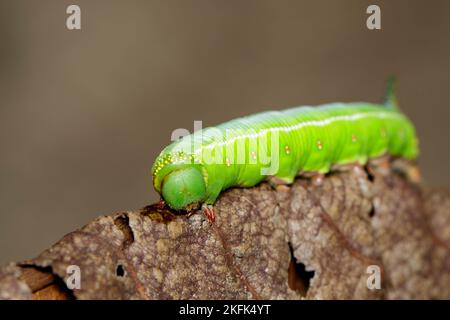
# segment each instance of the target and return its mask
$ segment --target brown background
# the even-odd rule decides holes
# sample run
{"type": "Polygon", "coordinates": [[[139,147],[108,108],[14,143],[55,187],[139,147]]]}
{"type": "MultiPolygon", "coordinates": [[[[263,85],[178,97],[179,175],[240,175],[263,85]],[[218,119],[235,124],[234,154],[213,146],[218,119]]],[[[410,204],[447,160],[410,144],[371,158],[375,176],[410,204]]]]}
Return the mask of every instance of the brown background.
{"type": "Polygon", "coordinates": [[[334,101],[379,101],[383,95],[385,81],[391,73],[399,78],[398,94],[402,109],[416,123],[421,141],[421,166],[427,184],[450,187],[449,116],[450,84],[450,1],[364,1],[360,0],[334,1],[191,0],[131,1],[33,1],[1,0],[0,5],[0,202],[0,263],[31,257],[67,233],[99,215],[121,210],[139,208],[158,199],[151,185],[150,167],[161,148],[168,143],[173,129],[183,127],[192,130],[193,120],[203,120],[204,126],[216,124],[232,118],[259,111],[303,104],[317,104],[334,101]],[[65,26],[66,7],[72,3],[80,4],[82,11],[82,31],[68,31],[65,26]],[[382,9],[382,31],[370,31],[365,27],[366,9],[369,4],[379,4],[382,9]]]}

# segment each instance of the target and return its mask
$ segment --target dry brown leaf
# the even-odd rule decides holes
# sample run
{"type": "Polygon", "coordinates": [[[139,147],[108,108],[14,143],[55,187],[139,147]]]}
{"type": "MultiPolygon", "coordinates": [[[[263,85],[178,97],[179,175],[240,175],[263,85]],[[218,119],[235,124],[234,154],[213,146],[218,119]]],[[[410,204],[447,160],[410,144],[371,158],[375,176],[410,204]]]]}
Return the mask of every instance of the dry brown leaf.
{"type": "Polygon", "coordinates": [[[224,193],[215,206],[216,221],[212,226],[200,212],[188,217],[150,206],[138,212],[124,212],[98,218],[81,229],[69,234],[35,259],[0,269],[0,298],[30,298],[33,290],[33,298],[129,299],[345,299],[450,298],[450,195],[442,191],[423,191],[398,174],[374,171],[369,178],[365,172],[348,172],[331,174],[320,187],[305,179],[299,179],[290,187],[282,186],[275,189],[264,183],[254,188],[233,189],[224,193]],[[68,292],[64,285],[68,265],[78,265],[81,270],[81,289],[68,292]],[[367,289],[367,268],[370,264],[379,266],[382,273],[382,290],[367,289]],[[30,275],[21,275],[25,267],[43,273],[38,279],[48,279],[39,289],[37,285],[30,286],[30,275]],[[59,294],[51,296],[57,288],[59,294]]]}

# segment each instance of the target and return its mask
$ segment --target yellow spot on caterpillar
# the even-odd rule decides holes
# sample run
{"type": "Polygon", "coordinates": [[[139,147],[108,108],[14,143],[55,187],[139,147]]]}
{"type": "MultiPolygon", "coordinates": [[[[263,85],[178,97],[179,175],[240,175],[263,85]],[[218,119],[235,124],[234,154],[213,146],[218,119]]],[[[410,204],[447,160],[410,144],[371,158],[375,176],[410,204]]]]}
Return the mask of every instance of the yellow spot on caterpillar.
{"type": "Polygon", "coordinates": [[[255,160],[257,159],[256,154],[253,150],[251,153],[252,158],[255,160]]]}
{"type": "Polygon", "coordinates": [[[285,152],[286,154],[290,154],[290,149],[288,145],[286,145],[285,148],[285,152]]]}
{"type": "Polygon", "coordinates": [[[357,141],[357,136],[354,134],[352,134],[352,141],[353,143],[357,141]]]}
{"type": "Polygon", "coordinates": [[[229,159],[227,157],[226,160],[226,164],[229,168],[231,164],[229,159]]]}
{"type": "Polygon", "coordinates": [[[317,142],[317,147],[320,151],[321,150],[323,149],[323,145],[321,141],[319,139],[317,142]]]}

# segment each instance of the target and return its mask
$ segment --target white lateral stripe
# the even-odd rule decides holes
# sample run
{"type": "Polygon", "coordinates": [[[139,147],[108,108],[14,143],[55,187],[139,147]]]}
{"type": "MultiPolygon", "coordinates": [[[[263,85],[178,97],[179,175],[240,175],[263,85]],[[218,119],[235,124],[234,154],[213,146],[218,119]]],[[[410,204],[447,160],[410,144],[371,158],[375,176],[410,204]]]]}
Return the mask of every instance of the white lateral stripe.
{"type": "Polygon", "coordinates": [[[237,139],[248,138],[256,138],[264,134],[269,131],[283,131],[288,132],[306,127],[322,127],[338,121],[352,121],[367,118],[373,117],[381,119],[389,118],[394,119],[402,119],[403,117],[400,113],[386,112],[365,112],[363,113],[358,113],[351,115],[343,115],[331,117],[327,119],[321,120],[314,120],[302,122],[288,127],[276,127],[264,129],[260,130],[258,133],[254,133],[241,136],[234,137],[226,141],[216,143],[211,145],[203,146],[197,150],[195,150],[194,155],[198,155],[201,151],[201,149],[212,149],[216,147],[224,146],[237,140],[237,139]]]}

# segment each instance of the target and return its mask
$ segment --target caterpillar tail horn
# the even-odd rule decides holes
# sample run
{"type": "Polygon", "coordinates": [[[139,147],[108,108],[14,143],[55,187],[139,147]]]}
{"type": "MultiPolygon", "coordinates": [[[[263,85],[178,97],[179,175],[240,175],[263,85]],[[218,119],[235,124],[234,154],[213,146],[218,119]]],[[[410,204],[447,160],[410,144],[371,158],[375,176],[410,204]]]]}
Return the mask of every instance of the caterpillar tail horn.
{"type": "Polygon", "coordinates": [[[389,109],[396,110],[394,111],[399,111],[398,102],[395,92],[396,79],[395,76],[390,76],[387,82],[386,91],[384,102],[384,105],[389,109]]]}

